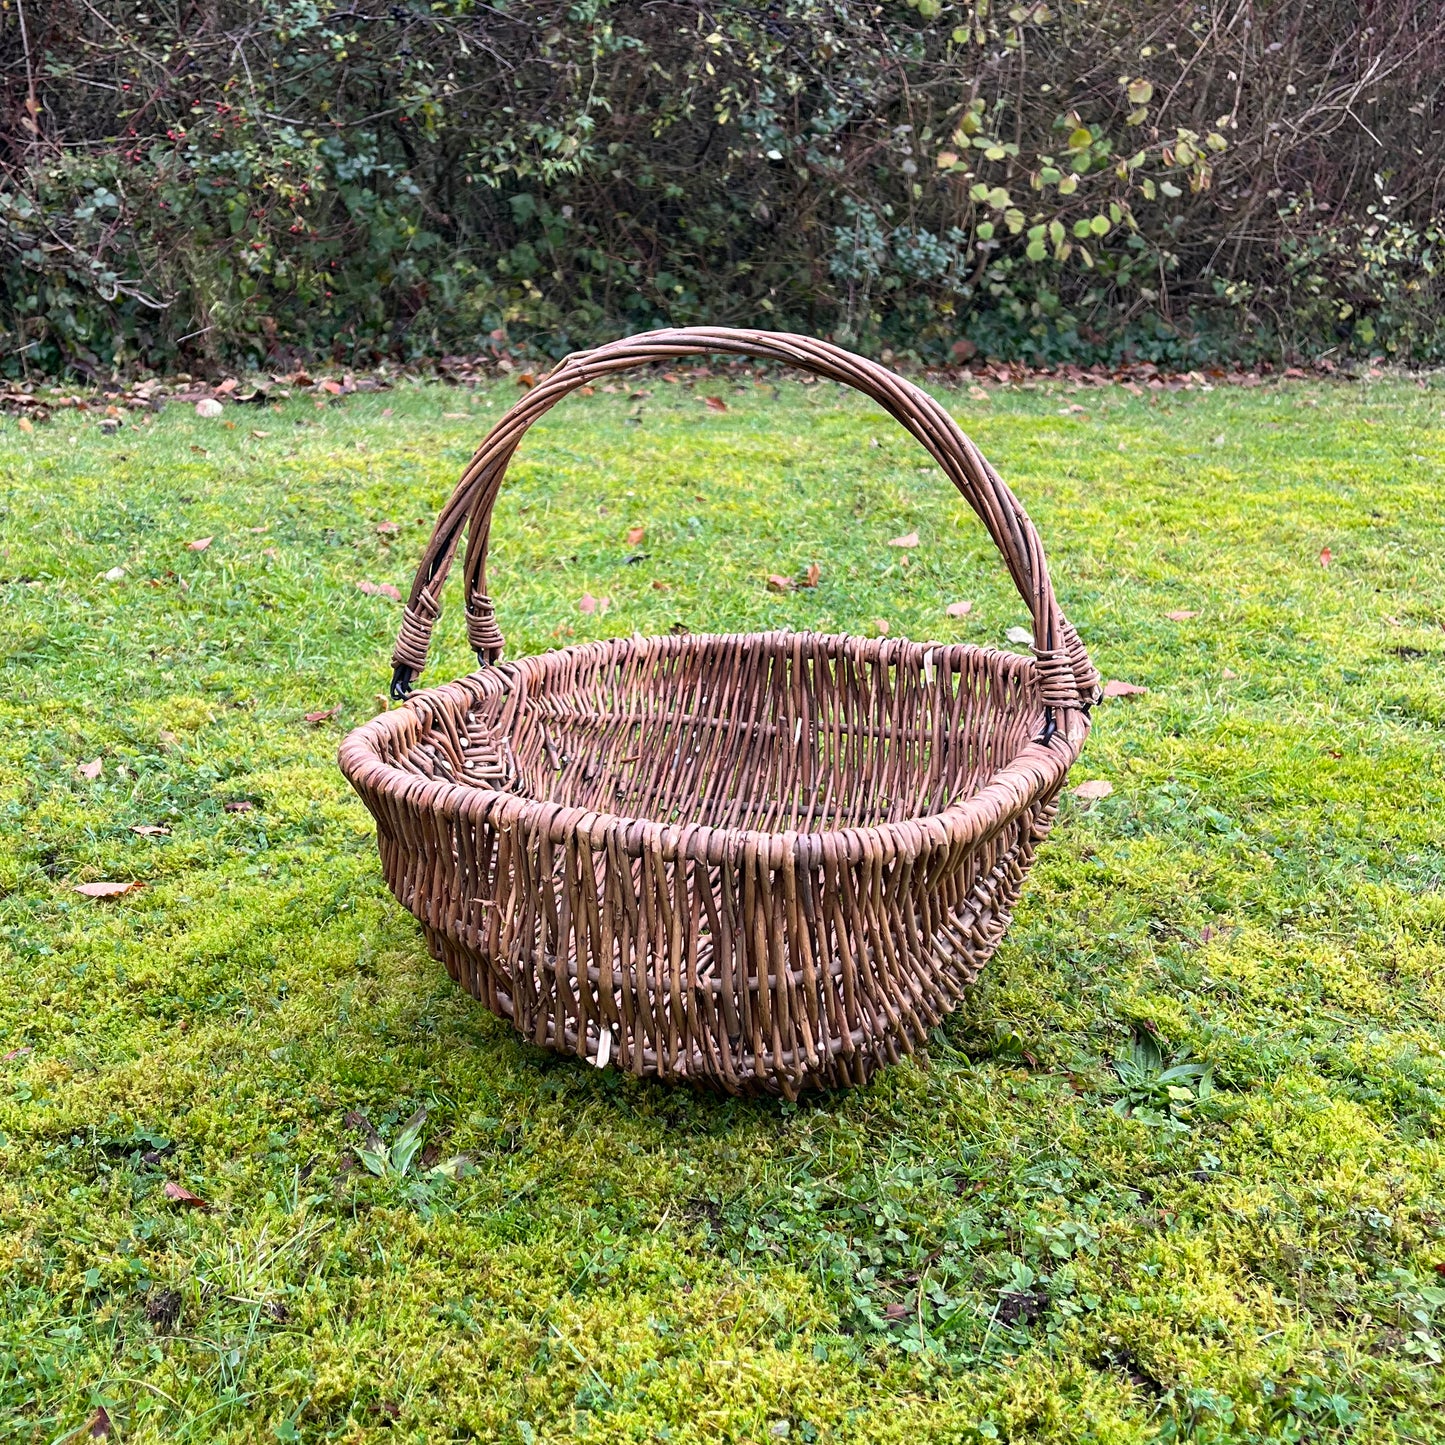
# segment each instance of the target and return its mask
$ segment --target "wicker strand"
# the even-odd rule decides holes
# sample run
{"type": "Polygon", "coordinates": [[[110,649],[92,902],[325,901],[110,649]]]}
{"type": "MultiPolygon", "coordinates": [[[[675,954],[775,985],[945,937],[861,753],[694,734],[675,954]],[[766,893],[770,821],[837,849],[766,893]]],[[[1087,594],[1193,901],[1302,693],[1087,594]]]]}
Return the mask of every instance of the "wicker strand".
{"type": "Polygon", "coordinates": [[[494,604],[491,598],[483,593],[469,597],[466,614],[469,643],[478,656],[489,664],[499,661],[504,651],[505,639],[496,621],[494,604]]]}
{"type": "Polygon", "coordinates": [[[400,631],[392,655],[392,666],[410,668],[415,675],[425,667],[432,632],[441,612],[440,602],[429,592],[423,591],[411,599],[405,607],[400,631]]]}

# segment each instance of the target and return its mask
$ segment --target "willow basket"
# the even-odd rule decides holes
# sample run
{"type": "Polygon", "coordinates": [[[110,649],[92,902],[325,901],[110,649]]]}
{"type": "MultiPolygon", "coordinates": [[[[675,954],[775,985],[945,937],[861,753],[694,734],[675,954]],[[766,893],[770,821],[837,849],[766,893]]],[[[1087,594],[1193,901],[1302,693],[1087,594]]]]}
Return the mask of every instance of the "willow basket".
{"type": "Polygon", "coordinates": [[[440,517],[412,588],[394,657],[393,693],[407,702],[348,735],[339,764],[376,819],[384,875],[454,979],[536,1044],[645,1076],[790,1097],[809,1086],[857,1083],[919,1045],[998,946],[1037,846],[1055,818],[1057,793],[1084,740],[1099,678],[1056,601],[1039,538],[1023,508],[946,412],[929,395],[878,365],[823,342],[789,334],[696,328],[651,332],[569,357],[512,408],[481,445],[440,517]],[[1033,617],[1033,657],[965,646],[792,633],[612,639],[506,662],[485,575],[489,519],[509,462],[529,426],[572,390],[627,368],[714,352],[780,362],[861,389],[919,441],[983,520],[1033,617]],[[466,619],[481,670],[457,682],[415,694],[446,576],[464,530],[466,619]]]}

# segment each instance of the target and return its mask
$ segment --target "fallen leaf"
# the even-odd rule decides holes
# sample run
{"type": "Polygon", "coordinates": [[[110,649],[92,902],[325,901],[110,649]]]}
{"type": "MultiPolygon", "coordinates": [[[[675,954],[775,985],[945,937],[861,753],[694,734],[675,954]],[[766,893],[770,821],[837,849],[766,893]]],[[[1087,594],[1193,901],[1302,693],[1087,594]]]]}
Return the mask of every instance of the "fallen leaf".
{"type": "Polygon", "coordinates": [[[111,1421],[106,1408],[102,1405],[98,1405],[88,1423],[87,1430],[88,1435],[94,1439],[101,1439],[108,1438],[111,1433],[111,1421]]]}
{"type": "Polygon", "coordinates": [[[946,615],[955,618],[964,618],[972,611],[973,603],[970,599],[949,604],[946,608],[946,615]]]}
{"type": "Polygon", "coordinates": [[[233,800],[225,802],[223,806],[225,812],[229,814],[244,814],[253,811],[255,806],[250,800],[233,800]]]}
{"type": "Polygon", "coordinates": [[[334,396],[338,396],[342,394],[343,390],[342,386],[334,380],[328,379],[324,379],[319,384],[320,389],[330,395],[334,396]]]}
{"type": "Polygon", "coordinates": [[[1176,622],[1181,622],[1193,619],[1200,614],[1196,611],[1181,609],[1165,613],[1166,619],[1176,622]]]}
{"type": "Polygon", "coordinates": [[[1030,629],[1017,625],[1006,629],[1005,636],[1007,641],[1017,644],[1030,644],[1034,641],[1033,633],[1030,629]]]}
{"type": "Polygon", "coordinates": [[[227,395],[235,391],[238,387],[239,383],[235,378],[227,378],[220,383],[216,389],[219,394],[227,395]]]}
{"type": "Polygon", "coordinates": [[[204,1210],[209,1208],[207,1201],[178,1183],[167,1180],[163,1186],[163,1192],[166,1198],[180,1205],[204,1210]]]}
{"type": "Polygon", "coordinates": [[[382,409],[381,416],[384,418],[390,418],[393,414],[393,407],[387,407],[382,409]]]}
{"type": "Polygon", "coordinates": [[[589,593],[584,593],[578,603],[579,610],[585,614],[596,614],[600,616],[604,614],[610,606],[610,598],[595,598],[589,593]]]}
{"type": "Polygon", "coordinates": [[[251,437],[258,439],[264,439],[270,435],[269,431],[258,429],[252,429],[250,433],[251,437]]]}
{"type": "Polygon", "coordinates": [[[193,443],[189,445],[191,451],[204,457],[208,456],[208,450],[196,444],[193,443]]]}
{"type": "Polygon", "coordinates": [[[1085,801],[1093,801],[1108,797],[1114,790],[1111,782],[1101,779],[1096,779],[1083,782],[1073,789],[1075,796],[1085,801]]]}
{"type": "Polygon", "coordinates": [[[875,618],[873,625],[875,630],[879,636],[887,636],[890,631],[890,625],[887,619],[875,618]]]}
{"type": "Polygon", "coordinates": [[[34,429],[33,423],[27,418],[21,417],[18,422],[18,427],[24,433],[33,433],[34,429]]]}
{"type": "Polygon", "coordinates": [[[401,597],[399,589],[393,584],[387,583],[382,583],[378,590],[380,594],[395,602],[399,602],[401,597]]]}
{"type": "Polygon", "coordinates": [[[888,545],[901,548],[911,549],[920,546],[920,539],[916,530],[890,540],[888,545]]]}
{"type": "Polygon", "coordinates": [[[191,541],[187,545],[187,549],[197,553],[202,552],[208,549],[214,540],[213,536],[208,536],[191,541]]]}
{"type": "Polygon", "coordinates": [[[1105,684],[1103,690],[1103,697],[1107,699],[1143,695],[1148,692],[1148,688],[1135,685],[1125,681],[1110,678],[1105,684]]]}
{"type": "Polygon", "coordinates": [[[654,579],[651,584],[652,589],[662,592],[670,591],[670,584],[660,579],[654,579]]]}
{"type": "Polygon", "coordinates": [[[126,573],[124,569],[120,567],[114,567],[103,574],[106,581],[114,583],[124,580],[126,573]]]}
{"type": "Polygon", "coordinates": [[[103,769],[102,759],[97,757],[96,759],[78,764],[77,771],[86,779],[92,781],[97,780],[102,775],[103,769]]]}
{"type": "Polygon", "coordinates": [[[643,542],[646,535],[645,527],[641,526],[634,526],[629,529],[626,535],[626,541],[629,546],[634,546],[643,542]]]}
{"type": "Polygon", "coordinates": [[[821,572],[817,563],[810,563],[801,580],[800,585],[807,588],[815,588],[820,584],[821,572]]]}
{"type": "Polygon", "coordinates": [[[339,703],[329,709],[310,712],[304,715],[304,721],[313,725],[318,725],[338,715],[342,705],[339,703]]]}
{"type": "Polygon", "coordinates": [[[906,1318],[910,1312],[909,1308],[906,1304],[899,1302],[893,1302],[886,1305],[884,1311],[886,1317],[890,1320],[900,1320],[906,1318]]]}
{"type": "Polygon", "coordinates": [[[1224,681],[1236,680],[1238,675],[1231,669],[1226,666],[1221,675],[1224,681]]]}
{"type": "Polygon", "coordinates": [[[703,399],[704,403],[708,410],[719,413],[728,411],[728,406],[722,398],[715,396],[705,396],[703,399]]]}
{"type": "Polygon", "coordinates": [[[523,372],[517,375],[516,384],[526,389],[531,389],[536,383],[536,378],[534,373],[530,372],[523,372]]]}
{"type": "Polygon", "coordinates": [[[1323,568],[1327,568],[1331,565],[1332,557],[1331,551],[1327,546],[1321,550],[1319,557],[1319,565],[1323,568]]]}
{"type": "Polygon", "coordinates": [[[465,420],[470,419],[468,413],[454,412],[444,412],[441,418],[449,420],[465,420]]]}
{"type": "Polygon", "coordinates": [[[968,394],[970,398],[979,401],[991,401],[991,396],[981,385],[973,385],[969,387],[968,394]]]}
{"type": "Polygon", "coordinates": [[[1206,944],[1217,936],[1217,931],[1211,925],[1204,925],[1201,930],[1199,937],[1201,943],[1206,944]]]}
{"type": "Polygon", "coordinates": [[[776,593],[786,592],[793,589],[794,583],[791,578],[780,574],[770,574],[766,580],[767,590],[776,593]]]}
{"type": "Polygon", "coordinates": [[[223,412],[222,403],[212,398],[203,398],[195,403],[195,412],[200,418],[213,419],[221,416],[223,412]]]}
{"type": "Polygon", "coordinates": [[[141,889],[144,885],[137,881],[122,882],[112,881],[98,881],[74,886],[73,891],[86,897],[100,899],[119,896],[141,889]]]}
{"type": "Polygon", "coordinates": [[[144,837],[171,836],[172,829],[167,825],[143,824],[141,825],[132,825],[130,831],[144,837]]]}
{"type": "Polygon", "coordinates": [[[23,1046],[11,1050],[2,1056],[0,1056],[0,1061],[8,1062],[19,1058],[28,1056],[33,1053],[33,1047],[29,1046],[23,1046]]]}
{"type": "Polygon", "coordinates": [[[387,520],[377,523],[376,530],[379,535],[388,536],[397,535],[400,530],[400,524],[394,521],[387,520]]]}
{"type": "Polygon", "coordinates": [[[357,582],[357,589],[369,596],[384,596],[394,601],[400,601],[400,591],[392,584],[388,583],[378,584],[364,579],[357,582]]]}

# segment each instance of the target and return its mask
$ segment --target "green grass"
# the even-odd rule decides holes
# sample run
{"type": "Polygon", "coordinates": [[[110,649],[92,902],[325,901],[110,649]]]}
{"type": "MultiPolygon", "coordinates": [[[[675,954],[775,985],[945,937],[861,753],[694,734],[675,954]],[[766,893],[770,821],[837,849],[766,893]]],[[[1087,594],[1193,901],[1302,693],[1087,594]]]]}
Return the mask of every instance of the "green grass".
{"type": "MultiPolygon", "coordinates": [[[[371,821],[333,766],[340,734],[375,711],[400,608],[355,583],[406,583],[430,521],[483,427],[517,393],[421,387],[202,420],[180,405],[112,437],[66,412],[30,434],[0,428],[0,1308],[0,1440],[50,1441],[82,1429],[102,1402],[124,1441],[504,1441],[1443,1440],[1445,1327],[1445,633],[1445,383],[1130,394],[1040,388],[948,402],[1024,499],[1048,544],[1059,593],[1106,675],[1148,686],[1147,696],[1104,705],[1075,777],[1112,780],[1114,795],[1086,809],[1071,797],[987,975],[929,1050],[860,1091],[787,1103],[730,1101],[647,1085],[534,1051],[450,984],[380,880],[371,821]],[[425,1152],[403,1173],[361,1168],[358,1110],[391,1142],[421,1106],[425,1152]],[[91,879],[143,880],[144,891],[97,903],[72,890],[91,879]],[[455,1180],[426,1168],[461,1153],[472,1162],[455,1180]],[[202,1211],[166,1197],[169,1180],[210,1202],[202,1211]]],[[[1025,616],[975,519],[884,416],[830,387],[712,380],[573,400],[533,432],[499,504],[492,581],[512,653],[623,631],[822,627],[996,643],[1025,616]],[[821,586],[777,596],[763,580],[814,563],[821,586]],[[585,591],[613,601],[605,616],[577,610],[585,591]],[[916,528],[916,552],[886,545],[916,528]]],[[[430,680],[468,670],[459,606],[451,601],[430,680]]]]}

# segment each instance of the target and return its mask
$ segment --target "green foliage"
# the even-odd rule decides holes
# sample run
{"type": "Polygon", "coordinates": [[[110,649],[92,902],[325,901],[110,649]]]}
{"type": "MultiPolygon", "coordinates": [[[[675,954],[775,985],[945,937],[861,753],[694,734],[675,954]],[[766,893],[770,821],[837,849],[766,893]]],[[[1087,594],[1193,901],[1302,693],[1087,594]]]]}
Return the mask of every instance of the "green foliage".
{"type": "MultiPolygon", "coordinates": [[[[25,432],[0,421],[0,586],[11,634],[0,730],[0,1441],[79,1439],[100,1404],[123,1441],[809,1441],[840,1445],[1438,1441],[1445,1398],[1445,1159],[1445,651],[1444,386],[1365,378],[1355,385],[1145,392],[1048,385],[941,394],[1038,521],[1061,598],[1106,674],[1150,689],[1101,706],[1077,776],[1112,780],[1113,795],[1088,804],[1068,793],[1001,950],[927,1050],[866,1088],[785,1105],[660,1088],[532,1048],[451,983],[381,879],[373,823],[334,766],[339,736],[378,707],[400,608],[357,582],[405,584],[431,521],[483,430],[517,391],[419,386],[200,417],[182,405],[108,435],[73,411],[25,432]],[[108,903],[72,891],[100,877],[147,885],[108,903]]],[[[712,367],[710,376],[572,398],[528,435],[497,503],[491,580],[513,654],[616,633],[816,627],[1000,645],[1027,613],[972,514],[890,419],[847,393],[712,367]],[[769,593],[765,578],[817,562],[818,587],[769,593]]],[[[427,683],[473,666],[453,595],[427,683]]]]}
{"type": "Polygon", "coordinates": [[[1376,350],[1425,361],[1442,354],[1438,197],[1442,153],[1429,122],[1445,77],[1445,12],[1404,0],[1288,0],[1246,26],[1227,0],[1074,0],[1058,7],[977,0],[806,0],[628,5],[618,0],[459,0],[331,9],[297,0],[222,0],[197,15],[135,0],[53,0],[19,34],[19,9],[0,9],[0,72],[21,123],[0,155],[0,324],[17,338],[0,363],[8,372],[263,364],[324,352],[349,362],[509,345],[555,354],[624,330],[687,322],[770,324],[936,360],[979,352],[1046,362],[1133,359],[1173,362],[1376,350]]]}

